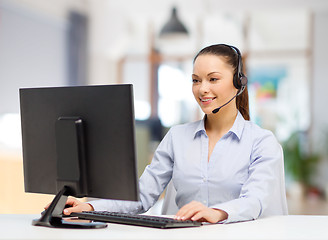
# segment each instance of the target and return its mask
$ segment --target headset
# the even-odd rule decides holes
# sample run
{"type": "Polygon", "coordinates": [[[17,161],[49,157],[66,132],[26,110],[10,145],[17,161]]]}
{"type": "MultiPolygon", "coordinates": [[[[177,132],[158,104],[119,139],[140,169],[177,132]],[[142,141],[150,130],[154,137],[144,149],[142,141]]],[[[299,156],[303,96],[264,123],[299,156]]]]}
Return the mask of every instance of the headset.
{"type": "Polygon", "coordinates": [[[217,108],[212,111],[212,113],[216,113],[223,107],[229,103],[235,98],[241,94],[245,89],[247,85],[248,81],[248,79],[246,75],[242,72],[243,68],[243,66],[241,54],[238,48],[230,45],[224,44],[220,44],[220,45],[228,47],[234,51],[237,55],[238,59],[238,63],[237,70],[233,77],[233,84],[235,88],[239,90],[236,95],[229,100],[229,101],[217,108]]]}
{"type": "Polygon", "coordinates": [[[248,81],[247,77],[243,72],[243,66],[241,54],[238,48],[230,45],[224,44],[221,45],[226,46],[230,48],[237,54],[238,60],[238,64],[236,73],[234,74],[233,81],[233,86],[234,84],[235,88],[240,89],[240,93],[237,95],[241,94],[241,93],[247,85],[248,81]]]}

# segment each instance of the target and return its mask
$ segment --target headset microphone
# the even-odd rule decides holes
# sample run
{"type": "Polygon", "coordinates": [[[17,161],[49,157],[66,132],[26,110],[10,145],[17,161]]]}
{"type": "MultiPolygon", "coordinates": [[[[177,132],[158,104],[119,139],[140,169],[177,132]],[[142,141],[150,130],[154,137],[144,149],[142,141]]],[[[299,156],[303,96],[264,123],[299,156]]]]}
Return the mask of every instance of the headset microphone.
{"type": "Polygon", "coordinates": [[[214,113],[214,114],[218,112],[220,109],[228,104],[235,98],[238,96],[244,91],[245,87],[244,85],[239,92],[235,95],[227,102],[219,107],[213,110],[212,113],[214,113]]]}

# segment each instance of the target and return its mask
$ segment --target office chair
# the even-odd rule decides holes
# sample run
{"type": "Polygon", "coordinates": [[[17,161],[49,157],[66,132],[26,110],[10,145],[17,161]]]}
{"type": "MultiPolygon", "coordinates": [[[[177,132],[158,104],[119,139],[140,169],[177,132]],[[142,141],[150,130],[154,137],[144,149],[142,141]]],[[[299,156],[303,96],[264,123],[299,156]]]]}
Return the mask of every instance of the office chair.
{"type": "Polygon", "coordinates": [[[173,184],[172,179],[167,186],[165,196],[164,198],[162,207],[161,212],[162,215],[175,215],[179,209],[177,205],[176,204],[175,199],[176,195],[176,191],[173,184]]]}

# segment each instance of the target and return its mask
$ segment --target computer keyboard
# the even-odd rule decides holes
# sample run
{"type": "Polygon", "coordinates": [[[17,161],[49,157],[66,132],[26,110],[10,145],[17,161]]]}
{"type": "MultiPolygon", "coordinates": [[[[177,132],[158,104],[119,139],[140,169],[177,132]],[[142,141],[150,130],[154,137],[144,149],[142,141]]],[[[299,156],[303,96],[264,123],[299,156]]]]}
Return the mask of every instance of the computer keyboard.
{"type": "Polygon", "coordinates": [[[85,211],[83,212],[74,212],[69,216],[76,217],[83,219],[92,220],[96,221],[114,223],[133,225],[149,227],[160,228],[172,228],[191,227],[195,227],[200,226],[203,224],[200,222],[188,220],[184,221],[166,217],[146,215],[133,214],[121,213],[102,211],[85,211]]]}

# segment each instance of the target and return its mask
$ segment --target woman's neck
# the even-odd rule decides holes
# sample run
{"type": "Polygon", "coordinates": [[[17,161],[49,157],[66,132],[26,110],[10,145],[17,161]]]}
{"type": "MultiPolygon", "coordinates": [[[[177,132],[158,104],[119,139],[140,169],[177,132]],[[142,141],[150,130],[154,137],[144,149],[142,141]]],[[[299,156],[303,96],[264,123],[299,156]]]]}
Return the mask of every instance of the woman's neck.
{"type": "Polygon", "coordinates": [[[233,106],[229,107],[227,106],[226,108],[222,108],[219,112],[215,114],[206,115],[205,128],[208,133],[214,134],[214,133],[219,135],[222,136],[230,130],[234,123],[238,112],[237,108],[233,106]]]}

